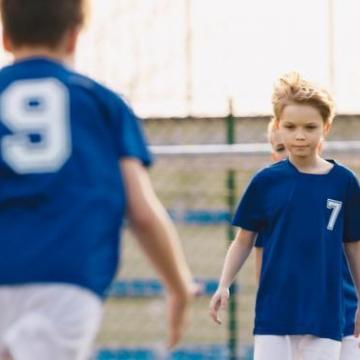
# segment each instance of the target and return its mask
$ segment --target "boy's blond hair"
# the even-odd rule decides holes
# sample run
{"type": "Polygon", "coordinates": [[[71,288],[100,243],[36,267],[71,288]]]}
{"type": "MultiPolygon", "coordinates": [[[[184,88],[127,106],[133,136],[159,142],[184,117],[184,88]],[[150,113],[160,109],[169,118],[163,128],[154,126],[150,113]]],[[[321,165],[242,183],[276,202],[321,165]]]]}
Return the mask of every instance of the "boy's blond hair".
{"type": "Polygon", "coordinates": [[[268,123],[267,128],[267,139],[271,144],[272,136],[273,134],[276,129],[276,120],[273,116],[268,123]]]}
{"type": "Polygon", "coordinates": [[[283,111],[286,106],[292,104],[298,104],[309,105],[317,109],[320,113],[325,124],[331,124],[335,115],[334,102],[327,90],[317,86],[304,79],[296,72],[291,72],[280,77],[274,87],[272,102],[275,122],[279,121],[283,111]]]}

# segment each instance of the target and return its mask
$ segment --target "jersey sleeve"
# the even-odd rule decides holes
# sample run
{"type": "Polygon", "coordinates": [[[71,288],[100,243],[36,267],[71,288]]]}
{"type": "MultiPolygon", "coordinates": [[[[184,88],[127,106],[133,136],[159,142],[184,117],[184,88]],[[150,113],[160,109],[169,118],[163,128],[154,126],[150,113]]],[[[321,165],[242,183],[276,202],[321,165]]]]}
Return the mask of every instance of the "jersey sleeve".
{"type": "Polygon", "coordinates": [[[345,219],[344,224],[344,241],[347,242],[360,241],[360,186],[359,181],[354,174],[350,180],[346,197],[345,211],[344,215],[345,219]]]}
{"type": "Polygon", "coordinates": [[[264,246],[264,237],[263,233],[258,233],[257,237],[256,238],[254,246],[258,248],[263,248],[264,246]]]}
{"type": "Polygon", "coordinates": [[[152,156],[148,148],[144,132],[139,120],[132,110],[120,97],[112,93],[110,101],[110,117],[111,129],[117,153],[119,158],[132,157],[141,161],[144,166],[149,166],[152,162],[152,156]]]}
{"type": "Polygon", "coordinates": [[[259,173],[252,180],[245,191],[240,201],[234,216],[232,223],[234,225],[250,231],[259,232],[265,228],[266,220],[263,203],[264,199],[263,193],[264,189],[259,173]]]}

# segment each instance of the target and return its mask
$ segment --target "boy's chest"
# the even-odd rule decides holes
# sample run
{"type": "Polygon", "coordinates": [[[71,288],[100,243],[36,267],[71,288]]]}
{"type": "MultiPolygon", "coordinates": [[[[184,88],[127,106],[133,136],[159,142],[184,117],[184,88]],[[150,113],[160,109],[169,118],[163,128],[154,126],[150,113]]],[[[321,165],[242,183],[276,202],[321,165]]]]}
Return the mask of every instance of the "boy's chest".
{"type": "MultiPolygon", "coordinates": [[[[346,200],[346,185],[339,181],[327,181],[316,176],[312,177],[289,177],[273,183],[269,188],[264,201],[266,217],[270,223],[285,217],[298,217],[302,221],[324,218],[329,218],[336,213],[336,217],[342,216],[343,211],[346,200]]],[[[329,227],[332,227],[330,223],[329,227]]]]}

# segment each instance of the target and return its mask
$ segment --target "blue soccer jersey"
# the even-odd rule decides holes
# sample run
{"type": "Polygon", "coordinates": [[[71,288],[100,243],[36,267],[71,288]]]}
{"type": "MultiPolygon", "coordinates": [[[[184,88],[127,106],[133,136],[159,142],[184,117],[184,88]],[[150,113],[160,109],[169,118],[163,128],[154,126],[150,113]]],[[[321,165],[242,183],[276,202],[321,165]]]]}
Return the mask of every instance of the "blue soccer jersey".
{"type": "MultiPolygon", "coordinates": [[[[343,287],[344,315],[344,319],[343,336],[348,336],[353,335],[354,331],[355,320],[355,316],[357,308],[358,301],[356,291],[351,275],[345,254],[344,252],[343,257],[343,264],[344,262],[343,271],[343,287]]],[[[255,243],[255,247],[262,248],[264,247],[264,241],[266,241],[266,237],[264,233],[259,233],[256,238],[255,243]]]]}
{"type": "Polygon", "coordinates": [[[347,261],[344,253],[343,258],[344,265],[343,270],[343,286],[344,308],[344,323],[343,336],[349,336],[354,334],[355,318],[357,307],[358,301],[356,292],[347,261]]]}
{"type": "Polygon", "coordinates": [[[343,285],[343,241],[347,242],[360,240],[360,189],[359,182],[351,171],[333,161],[333,168],[324,175],[300,173],[287,159],[262,170],[254,176],[241,200],[232,223],[247,230],[263,233],[265,237],[261,278],[256,301],[255,334],[282,335],[301,335],[308,334],[340,341],[344,334],[343,285]]]}
{"type": "Polygon", "coordinates": [[[33,58],[17,62],[0,70],[0,248],[0,285],[35,283],[68,283],[86,287],[102,297],[113,278],[118,265],[119,251],[119,235],[126,209],[126,192],[119,168],[119,159],[126,157],[136,158],[146,166],[150,164],[151,160],[140,125],[133,113],[119,96],[92,80],[73,72],[61,64],[45,58],[33,58]]]}

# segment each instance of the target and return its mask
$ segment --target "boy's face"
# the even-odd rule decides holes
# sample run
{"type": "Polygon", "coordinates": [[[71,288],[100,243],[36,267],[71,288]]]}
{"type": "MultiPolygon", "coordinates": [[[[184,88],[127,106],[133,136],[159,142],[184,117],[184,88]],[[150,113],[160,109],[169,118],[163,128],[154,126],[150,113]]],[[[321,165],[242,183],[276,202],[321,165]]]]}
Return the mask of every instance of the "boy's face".
{"type": "Polygon", "coordinates": [[[286,149],[283,141],[279,133],[278,129],[274,128],[271,132],[270,141],[272,149],[272,160],[275,162],[285,159],[288,155],[288,151],[286,149]]]}
{"type": "Polygon", "coordinates": [[[326,134],[329,128],[329,125],[325,125],[320,113],[315,107],[309,105],[297,104],[290,104],[285,107],[278,124],[279,134],[288,152],[293,156],[302,158],[311,157],[315,155],[323,138],[326,134]]]}

